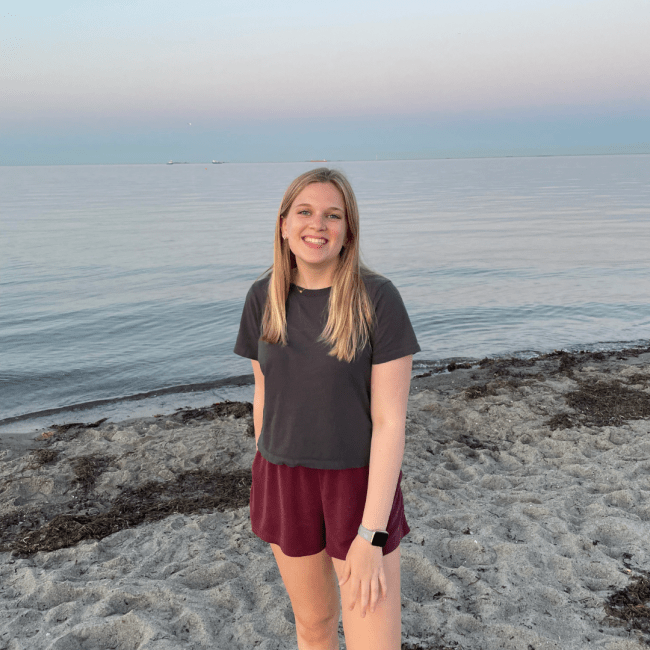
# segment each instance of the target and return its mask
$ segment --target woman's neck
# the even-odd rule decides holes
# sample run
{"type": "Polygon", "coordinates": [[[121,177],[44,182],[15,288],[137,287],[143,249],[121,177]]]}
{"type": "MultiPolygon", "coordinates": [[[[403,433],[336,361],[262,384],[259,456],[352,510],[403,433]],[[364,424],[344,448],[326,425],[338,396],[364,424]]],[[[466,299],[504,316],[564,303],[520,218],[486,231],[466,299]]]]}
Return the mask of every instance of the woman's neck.
{"type": "Polygon", "coordinates": [[[297,267],[292,269],[292,278],[291,282],[300,287],[305,289],[312,290],[327,288],[332,286],[332,280],[331,273],[329,276],[321,275],[323,276],[313,275],[307,277],[306,274],[300,274],[297,267]]]}

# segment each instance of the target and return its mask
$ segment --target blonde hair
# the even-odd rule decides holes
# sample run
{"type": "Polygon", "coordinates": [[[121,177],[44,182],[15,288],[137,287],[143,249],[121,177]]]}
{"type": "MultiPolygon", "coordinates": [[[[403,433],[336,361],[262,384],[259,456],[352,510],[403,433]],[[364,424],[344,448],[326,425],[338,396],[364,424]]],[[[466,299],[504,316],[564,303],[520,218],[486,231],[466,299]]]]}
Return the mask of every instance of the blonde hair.
{"type": "Polygon", "coordinates": [[[332,183],[343,195],[347,225],[347,234],[334,275],[328,305],[328,320],[318,340],[332,346],[328,356],[336,356],[339,361],[351,362],[358,351],[362,351],[368,341],[374,324],[375,312],[361,274],[377,274],[360,261],[359,234],[359,213],[355,196],[348,180],[341,171],[325,168],[318,168],[302,174],[289,185],[280,204],[275,228],[273,265],[261,275],[267,275],[271,271],[266,303],[261,324],[261,341],[287,346],[286,302],[290,289],[292,269],[297,266],[295,256],[290,249],[288,240],[282,238],[281,225],[296,197],[310,183],[332,183]]]}

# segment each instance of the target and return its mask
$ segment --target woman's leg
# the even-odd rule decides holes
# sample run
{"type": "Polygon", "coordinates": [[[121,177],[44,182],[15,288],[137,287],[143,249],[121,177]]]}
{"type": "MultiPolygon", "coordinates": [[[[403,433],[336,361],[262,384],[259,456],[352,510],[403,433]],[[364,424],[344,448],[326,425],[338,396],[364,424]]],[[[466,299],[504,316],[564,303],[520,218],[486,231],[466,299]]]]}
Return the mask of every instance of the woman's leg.
{"type": "MultiPolygon", "coordinates": [[[[365,617],[361,617],[361,608],[357,602],[354,609],[349,611],[352,604],[350,592],[353,581],[349,580],[340,588],[344,631],[347,650],[401,650],[401,597],[400,550],[399,545],[395,550],[383,556],[383,564],[387,582],[387,598],[379,601],[373,613],[368,608],[365,617]]],[[[342,575],[345,563],[342,559],[331,558],[339,580],[342,575]]]]}
{"type": "Polygon", "coordinates": [[[340,607],[338,581],[331,559],[324,549],[318,554],[299,557],[291,557],[284,554],[279,546],[271,543],[271,547],[275,556],[284,584],[290,598],[294,613],[299,650],[339,650],[338,629],[340,607]]]}

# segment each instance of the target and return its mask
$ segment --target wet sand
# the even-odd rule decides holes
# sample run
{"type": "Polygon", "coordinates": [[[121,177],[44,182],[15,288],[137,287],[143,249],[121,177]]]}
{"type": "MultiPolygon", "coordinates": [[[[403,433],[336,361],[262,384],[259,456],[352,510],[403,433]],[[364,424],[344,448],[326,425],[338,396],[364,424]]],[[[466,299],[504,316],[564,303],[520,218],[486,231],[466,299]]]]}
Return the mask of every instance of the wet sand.
{"type": "MultiPolygon", "coordinates": [[[[454,366],[411,380],[402,486],[410,534],[402,540],[402,637],[405,650],[578,649],[637,650],[650,645],[650,349],[610,353],[554,354],[531,360],[485,360],[470,367],[454,366]]],[[[225,402],[211,407],[118,422],[103,421],[51,428],[36,440],[20,435],[0,437],[0,650],[103,650],[237,648],[287,649],[297,647],[291,606],[269,546],[251,532],[248,505],[255,448],[251,404],[225,402]]],[[[340,646],[345,647],[342,625],[338,626],[340,646]]]]}

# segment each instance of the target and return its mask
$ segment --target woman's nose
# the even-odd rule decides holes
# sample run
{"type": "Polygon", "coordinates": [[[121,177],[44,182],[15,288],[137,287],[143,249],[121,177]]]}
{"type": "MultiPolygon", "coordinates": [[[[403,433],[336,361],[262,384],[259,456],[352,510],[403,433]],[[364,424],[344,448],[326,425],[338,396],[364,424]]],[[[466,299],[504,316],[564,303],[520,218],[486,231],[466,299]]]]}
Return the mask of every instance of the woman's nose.
{"type": "Polygon", "coordinates": [[[321,215],[315,214],[312,217],[312,224],[320,230],[326,229],[327,222],[326,215],[322,214],[321,215]]]}

